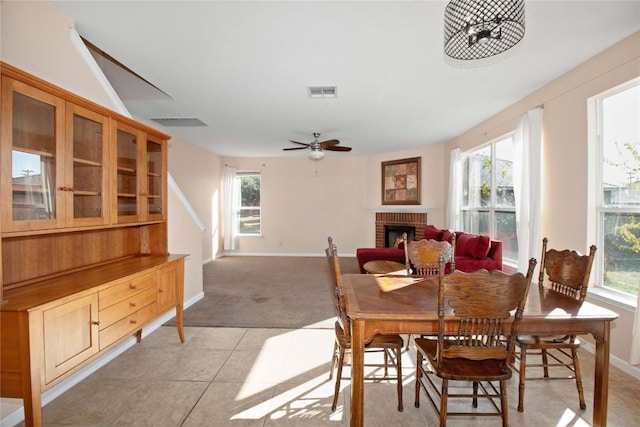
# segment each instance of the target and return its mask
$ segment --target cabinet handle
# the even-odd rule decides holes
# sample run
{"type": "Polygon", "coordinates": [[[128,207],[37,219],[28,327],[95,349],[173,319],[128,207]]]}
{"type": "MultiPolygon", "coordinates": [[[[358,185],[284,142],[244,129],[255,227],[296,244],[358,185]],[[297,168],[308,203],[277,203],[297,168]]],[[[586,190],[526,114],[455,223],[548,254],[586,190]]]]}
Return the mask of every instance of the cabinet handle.
{"type": "Polygon", "coordinates": [[[130,324],[131,324],[135,325],[137,322],[137,321],[132,319],[131,321],[130,319],[130,324]]]}
{"type": "Polygon", "coordinates": [[[135,290],[137,289],[136,285],[132,284],[130,284],[130,288],[131,290],[135,290]]]}
{"type": "Polygon", "coordinates": [[[96,326],[100,324],[100,322],[98,321],[93,321],[91,322],[93,325],[97,325],[96,326]]]}
{"type": "Polygon", "coordinates": [[[162,289],[158,289],[158,293],[164,293],[164,290],[162,289]]]}
{"type": "Polygon", "coordinates": [[[130,302],[130,306],[132,307],[136,307],[136,303],[132,302],[130,302]]]}

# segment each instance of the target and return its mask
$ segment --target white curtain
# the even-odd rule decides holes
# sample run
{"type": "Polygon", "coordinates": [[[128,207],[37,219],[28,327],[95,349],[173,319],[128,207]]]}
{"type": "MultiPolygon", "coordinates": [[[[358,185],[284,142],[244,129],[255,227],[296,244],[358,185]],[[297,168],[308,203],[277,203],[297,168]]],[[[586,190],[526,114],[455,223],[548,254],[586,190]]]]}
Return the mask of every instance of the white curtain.
{"type": "Polygon", "coordinates": [[[531,257],[539,258],[541,245],[540,226],[542,209],[541,208],[541,174],[542,152],[542,128],[543,108],[537,108],[527,112],[523,117],[514,135],[514,171],[519,172],[513,175],[516,210],[516,225],[518,241],[518,271],[527,271],[528,261],[531,257]]]}
{"type": "Polygon", "coordinates": [[[237,217],[236,200],[236,168],[225,166],[223,176],[223,214],[224,250],[234,250],[236,237],[235,234],[237,217]]]}
{"type": "Polygon", "coordinates": [[[633,327],[631,348],[630,361],[630,365],[640,365],[640,282],[639,284],[638,295],[633,327]]]}
{"type": "Polygon", "coordinates": [[[447,207],[446,228],[453,230],[460,230],[461,189],[462,180],[461,173],[460,150],[458,147],[451,150],[450,155],[449,193],[449,198],[447,207]]]}

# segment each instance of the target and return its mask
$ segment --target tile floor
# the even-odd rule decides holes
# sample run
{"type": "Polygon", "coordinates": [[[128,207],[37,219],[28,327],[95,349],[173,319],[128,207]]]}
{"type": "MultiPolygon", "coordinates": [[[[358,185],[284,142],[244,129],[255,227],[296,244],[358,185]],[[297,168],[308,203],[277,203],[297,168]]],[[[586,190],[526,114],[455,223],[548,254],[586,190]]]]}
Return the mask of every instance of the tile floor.
{"type": "MultiPolygon", "coordinates": [[[[180,344],[174,327],[162,327],[43,408],[44,426],[222,426],[226,425],[245,426],[349,426],[349,380],[343,381],[337,411],[330,411],[334,383],[327,378],[333,340],[333,331],[326,329],[303,329],[185,328],[186,344],[180,344]]],[[[509,392],[510,426],[590,426],[593,380],[593,356],[583,350],[581,354],[588,410],[579,410],[574,383],[570,381],[534,382],[528,387],[524,413],[517,412],[517,381],[511,380],[509,392]]],[[[420,408],[413,407],[415,351],[411,348],[403,356],[404,392],[404,412],[397,412],[395,382],[367,383],[365,387],[365,426],[418,426],[437,425],[435,413],[422,394],[420,408]]],[[[608,426],[640,426],[640,382],[612,367],[611,372],[608,426]]],[[[499,426],[500,419],[491,417],[479,419],[450,419],[449,426],[499,426]]]]}

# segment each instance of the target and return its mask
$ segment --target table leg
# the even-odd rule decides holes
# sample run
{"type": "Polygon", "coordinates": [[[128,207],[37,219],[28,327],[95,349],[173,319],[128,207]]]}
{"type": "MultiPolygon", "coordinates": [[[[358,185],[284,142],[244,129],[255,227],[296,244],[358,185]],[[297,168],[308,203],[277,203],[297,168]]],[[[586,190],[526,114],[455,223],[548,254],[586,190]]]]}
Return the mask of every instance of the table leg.
{"type": "Polygon", "coordinates": [[[351,427],[363,427],[364,389],[364,346],[365,340],[364,335],[365,323],[361,320],[351,320],[352,353],[351,382],[351,416],[350,423],[351,427]]]}
{"type": "Polygon", "coordinates": [[[594,389],[593,424],[594,427],[605,427],[607,423],[608,389],[608,385],[610,348],[610,322],[606,321],[603,326],[602,336],[593,335],[596,340],[595,361],[594,389]]]}

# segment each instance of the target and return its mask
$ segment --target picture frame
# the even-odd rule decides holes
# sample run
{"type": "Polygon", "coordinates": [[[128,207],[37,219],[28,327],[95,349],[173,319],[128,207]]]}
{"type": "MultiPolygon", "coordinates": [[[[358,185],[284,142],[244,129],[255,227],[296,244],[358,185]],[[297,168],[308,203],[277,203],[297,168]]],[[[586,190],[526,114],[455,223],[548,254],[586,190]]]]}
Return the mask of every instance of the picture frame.
{"type": "Polygon", "coordinates": [[[419,205],[421,194],[421,157],[416,157],[382,162],[382,205],[419,205]]]}

